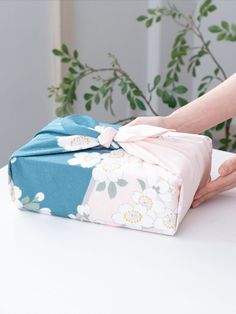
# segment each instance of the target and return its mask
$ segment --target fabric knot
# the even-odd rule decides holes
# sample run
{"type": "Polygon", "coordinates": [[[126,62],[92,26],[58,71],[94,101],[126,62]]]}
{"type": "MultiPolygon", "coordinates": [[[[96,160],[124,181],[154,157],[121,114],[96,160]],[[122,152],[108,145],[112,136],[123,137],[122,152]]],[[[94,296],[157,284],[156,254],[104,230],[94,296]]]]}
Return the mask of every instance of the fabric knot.
{"type": "Polygon", "coordinates": [[[117,130],[111,127],[107,127],[102,130],[100,136],[99,134],[98,138],[97,138],[100,144],[101,145],[107,148],[109,148],[113,140],[117,133],[117,130]]]}

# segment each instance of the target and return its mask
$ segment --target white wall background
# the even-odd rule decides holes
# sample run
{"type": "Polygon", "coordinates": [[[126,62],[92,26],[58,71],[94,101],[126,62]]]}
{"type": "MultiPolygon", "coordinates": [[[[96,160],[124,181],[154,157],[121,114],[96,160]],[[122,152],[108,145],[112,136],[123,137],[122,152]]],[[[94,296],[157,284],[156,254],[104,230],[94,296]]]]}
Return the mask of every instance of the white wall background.
{"type": "MultiPolygon", "coordinates": [[[[147,64],[148,60],[147,55],[147,29],[143,27],[136,21],[136,17],[146,10],[149,1],[128,0],[122,1],[109,0],[111,1],[97,0],[81,0],[79,1],[62,1],[62,27],[63,31],[62,40],[71,46],[78,48],[82,60],[95,68],[108,67],[110,61],[107,55],[109,52],[115,54],[121,65],[137,83],[145,91],[147,79],[147,64]]],[[[98,119],[109,121],[114,121],[130,115],[130,111],[125,98],[121,96],[118,90],[114,95],[114,106],[116,114],[114,118],[102,108],[104,107],[100,105],[91,110],[91,114],[98,119]]],[[[81,113],[85,113],[83,95],[91,84],[91,79],[87,78],[82,82],[78,97],[78,102],[76,110],[81,113]]]]}
{"type": "Polygon", "coordinates": [[[53,46],[52,38],[51,11],[50,1],[1,1],[0,2],[0,97],[1,101],[0,106],[0,167],[7,162],[8,157],[15,149],[29,140],[36,131],[47,123],[52,119],[52,107],[47,96],[47,88],[52,82],[52,63],[51,50],[53,46]]]}
{"type": "MultiPolygon", "coordinates": [[[[79,50],[82,60],[95,67],[107,66],[109,61],[107,57],[108,52],[115,53],[123,67],[145,92],[147,83],[152,80],[155,74],[160,73],[164,75],[169,57],[170,49],[177,27],[167,19],[153,28],[147,30],[142,23],[136,22],[136,17],[144,13],[147,7],[166,4],[166,0],[61,0],[60,13],[58,0],[0,0],[0,41],[1,45],[0,56],[0,93],[1,97],[0,112],[0,166],[6,163],[9,156],[15,149],[30,139],[35,132],[53,118],[54,106],[47,97],[47,87],[55,83],[55,77],[60,76],[60,68],[51,53],[52,48],[59,45],[60,40],[79,50]]],[[[105,121],[112,121],[132,115],[149,114],[151,112],[130,112],[126,99],[117,91],[114,98],[116,117],[112,117],[102,108],[101,104],[89,113],[96,118],[105,121]]],[[[207,18],[204,27],[206,31],[209,24],[219,24],[220,20],[224,19],[234,23],[236,19],[236,1],[224,0],[214,0],[219,9],[207,18]]],[[[215,43],[213,47],[217,57],[222,63],[228,75],[234,73],[236,68],[235,56],[236,52],[236,43],[215,43]]],[[[83,95],[91,84],[91,80],[85,80],[78,91],[78,101],[75,107],[76,112],[85,113],[83,95]]],[[[180,80],[189,86],[188,100],[193,99],[196,95],[197,81],[192,81],[187,74],[183,73],[180,80]]],[[[174,3],[182,10],[189,12],[193,7],[202,2],[197,0],[175,0],[174,3]]],[[[153,103],[158,109],[160,114],[168,114],[170,110],[165,105],[161,105],[154,96],[153,103]]],[[[212,63],[206,58],[199,77],[212,70],[212,63]]],[[[192,37],[189,41],[194,42],[196,38],[192,37]]],[[[209,33],[209,38],[213,37],[209,33]]]]}
{"type": "MultiPolygon", "coordinates": [[[[152,81],[153,77],[158,73],[165,74],[170,52],[171,46],[177,30],[180,29],[170,18],[166,18],[148,30],[143,26],[145,24],[136,22],[136,17],[144,13],[147,7],[151,7],[167,5],[168,0],[147,0],[142,1],[128,0],[124,1],[112,0],[91,0],[69,1],[63,0],[63,17],[62,21],[63,35],[63,41],[67,41],[72,47],[76,47],[81,53],[82,59],[96,67],[108,65],[107,51],[116,54],[122,65],[138,83],[141,88],[145,91],[148,82],[152,81]]],[[[236,0],[213,0],[219,9],[206,18],[203,23],[203,31],[207,38],[214,40],[215,36],[208,32],[208,26],[214,24],[219,24],[221,20],[225,19],[231,22],[235,22],[236,18],[236,0]]],[[[236,44],[228,42],[217,42],[212,45],[212,49],[215,55],[225,69],[228,76],[235,72],[236,66],[235,60],[236,44]]],[[[213,71],[215,67],[210,58],[206,57],[203,61],[203,66],[198,70],[199,79],[192,80],[187,71],[183,71],[180,76],[180,80],[189,88],[188,99],[191,100],[197,96],[197,88],[199,84],[200,78],[213,71]]],[[[125,116],[124,115],[150,114],[150,112],[130,112],[126,99],[120,96],[118,91],[115,96],[115,105],[117,116],[113,119],[101,109],[101,106],[93,109],[91,114],[99,118],[107,120],[116,120],[125,116]]],[[[196,0],[175,0],[174,3],[179,9],[187,14],[193,11],[193,9],[199,7],[202,1],[196,0]]],[[[90,80],[81,85],[78,102],[76,108],[76,112],[85,112],[83,105],[84,103],[82,96],[88,88],[90,80]]],[[[172,111],[165,105],[161,104],[155,95],[153,99],[153,104],[158,110],[159,114],[166,115],[172,111]]],[[[189,43],[194,45],[198,42],[193,34],[188,37],[189,43]]],[[[216,85],[217,81],[212,86],[216,85]]]]}

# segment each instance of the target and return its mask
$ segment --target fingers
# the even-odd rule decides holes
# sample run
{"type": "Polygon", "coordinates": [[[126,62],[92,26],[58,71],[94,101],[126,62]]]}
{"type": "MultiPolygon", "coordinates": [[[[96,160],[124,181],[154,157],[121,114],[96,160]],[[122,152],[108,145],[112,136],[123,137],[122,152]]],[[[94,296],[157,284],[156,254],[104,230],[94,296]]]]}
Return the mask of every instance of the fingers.
{"type": "Polygon", "coordinates": [[[236,171],[235,171],[226,176],[220,176],[214,180],[207,183],[205,187],[202,188],[196,193],[194,198],[196,199],[201,197],[205,194],[210,193],[216,190],[217,191],[222,191],[228,186],[232,184],[235,184],[236,187],[236,171]]]}
{"type": "Polygon", "coordinates": [[[196,208],[197,207],[202,203],[216,195],[218,193],[215,191],[204,195],[204,196],[199,199],[194,200],[192,204],[192,208],[196,208]]]}
{"type": "Polygon", "coordinates": [[[198,206],[203,202],[211,198],[217,194],[222,192],[233,188],[236,187],[236,170],[229,175],[224,177],[219,177],[213,181],[209,182],[206,186],[200,189],[196,194],[193,201],[192,206],[194,208],[198,206]]]}
{"type": "Polygon", "coordinates": [[[215,180],[211,181],[205,185],[205,186],[198,190],[198,191],[195,195],[194,199],[199,199],[203,197],[204,197],[204,195],[211,193],[215,191],[218,191],[223,186],[227,185],[225,178],[227,177],[219,177],[215,180]]]}
{"type": "Polygon", "coordinates": [[[236,170],[236,156],[234,156],[224,162],[219,168],[218,173],[219,171],[220,176],[226,176],[236,170]]]}

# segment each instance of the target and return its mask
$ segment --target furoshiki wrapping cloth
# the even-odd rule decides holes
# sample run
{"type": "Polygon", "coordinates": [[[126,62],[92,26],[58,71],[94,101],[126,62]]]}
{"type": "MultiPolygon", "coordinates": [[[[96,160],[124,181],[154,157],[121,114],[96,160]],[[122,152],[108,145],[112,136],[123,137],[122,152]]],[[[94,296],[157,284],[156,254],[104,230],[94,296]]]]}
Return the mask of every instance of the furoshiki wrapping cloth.
{"type": "Polygon", "coordinates": [[[15,152],[11,157],[9,163],[9,181],[12,199],[18,208],[31,211],[98,223],[172,235],[176,232],[177,228],[190,207],[195,193],[198,188],[206,184],[210,175],[212,151],[212,141],[207,136],[182,133],[167,129],[148,125],[124,126],[99,122],[88,116],[82,115],[73,115],[63,118],[58,118],[43,129],[27,144],[15,152]]]}

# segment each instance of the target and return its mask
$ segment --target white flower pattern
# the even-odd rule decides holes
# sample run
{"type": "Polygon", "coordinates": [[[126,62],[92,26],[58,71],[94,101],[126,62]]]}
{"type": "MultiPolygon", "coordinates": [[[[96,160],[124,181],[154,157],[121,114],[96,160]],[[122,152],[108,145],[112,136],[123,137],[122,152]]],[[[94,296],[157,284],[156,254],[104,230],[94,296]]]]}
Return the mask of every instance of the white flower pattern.
{"type": "Polygon", "coordinates": [[[21,195],[22,197],[22,192],[20,188],[19,187],[14,185],[13,181],[11,180],[9,184],[10,192],[11,199],[15,205],[18,209],[21,209],[23,206],[22,202],[20,201],[21,195]]]}
{"type": "Polygon", "coordinates": [[[145,189],[141,192],[136,191],[134,192],[133,193],[133,198],[134,202],[145,209],[146,209],[146,212],[153,213],[160,213],[164,211],[165,209],[163,202],[157,199],[157,194],[155,190],[151,188],[147,188],[149,189],[145,189]]]}
{"type": "Polygon", "coordinates": [[[32,201],[31,202],[29,196],[22,197],[22,191],[18,186],[14,185],[13,181],[11,179],[9,183],[9,184],[11,199],[18,209],[27,210],[40,213],[45,214],[51,215],[51,209],[50,209],[46,207],[40,208],[40,204],[39,203],[43,201],[45,198],[45,196],[43,192],[37,192],[32,201]]]}
{"type": "Polygon", "coordinates": [[[74,154],[74,158],[68,160],[68,164],[71,165],[79,165],[84,168],[89,168],[93,167],[99,163],[101,159],[101,154],[96,152],[89,153],[85,152],[82,152],[74,154]]]}
{"type": "Polygon", "coordinates": [[[177,217],[177,213],[171,212],[167,212],[162,215],[158,216],[159,217],[155,220],[154,227],[159,230],[163,230],[172,231],[176,230],[177,217]]]}
{"type": "Polygon", "coordinates": [[[35,201],[40,202],[44,200],[45,196],[44,193],[40,192],[39,192],[35,195],[34,200],[35,201]]]}
{"type": "Polygon", "coordinates": [[[76,215],[72,214],[69,214],[68,217],[72,219],[75,219],[83,221],[90,221],[90,210],[91,212],[89,205],[87,204],[83,204],[85,205],[78,205],[77,207],[77,211],[76,215]]]}
{"type": "Polygon", "coordinates": [[[47,208],[40,208],[39,211],[41,214],[51,215],[51,209],[47,208]]]}
{"type": "Polygon", "coordinates": [[[93,147],[98,146],[98,140],[95,138],[87,136],[81,135],[72,135],[70,136],[65,136],[57,137],[57,145],[63,148],[67,151],[76,151],[82,149],[90,148],[93,147]]]}
{"type": "Polygon", "coordinates": [[[141,230],[143,228],[152,228],[153,226],[153,218],[149,215],[148,215],[146,211],[147,210],[142,207],[137,205],[133,206],[127,203],[121,205],[116,213],[112,215],[112,219],[115,224],[129,228],[141,230]]]}
{"type": "Polygon", "coordinates": [[[127,159],[130,155],[127,153],[122,149],[119,149],[115,150],[110,151],[112,152],[107,153],[103,153],[101,157],[103,159],[113,161],[119,160],[128,161],[127,159]],[[124,160],[125,159],[127,160],[124,160]]]}
{"type": "Polygon", "coordinates": [[[13,164],[18,160],[16,159],[18,158],[14,157],[10,159],[10,163],[13,164]]]}
{"type": "Polygon", "coordinates": [[[107,159],[102,160],[101,163],[97,164],[95,168],[93,169],[92,174],[94,180],[97,181],[102,182],[107,180],[109,181],[116,182],[123,177],[124,169],[124,163],[120,160],[111,161],[107,159]]]}
{"type": "Polygon", "coordinates": [[[161,200],[168,202],[169,201],[173,198],[176,193],[176,189],[173,185],[172,181],[174,176],[170,174],[166,171],[166,173],[164,173],[161,177],[160,175],[156,176],[154,174],[150,173],[150,174],[148,177],[148,181],[149,185],[158,189],[159,197],[160,195],[161,200]]]}

